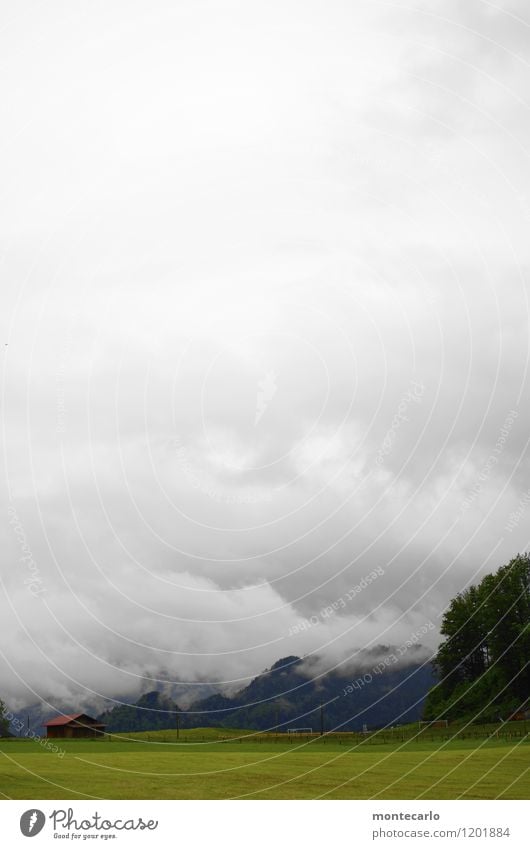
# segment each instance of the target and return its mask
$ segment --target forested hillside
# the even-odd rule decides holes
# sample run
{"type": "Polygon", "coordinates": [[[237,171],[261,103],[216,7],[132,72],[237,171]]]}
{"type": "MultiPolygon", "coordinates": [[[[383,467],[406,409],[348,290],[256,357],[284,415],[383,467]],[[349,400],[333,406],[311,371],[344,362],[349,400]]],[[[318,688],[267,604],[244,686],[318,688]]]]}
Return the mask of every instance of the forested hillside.
{"type": "Polygon", "coordinates": [[[107,724],[108,731],[128,731],[175,727],[178,718],[181,728],[192,727],[219,726],[265,730],[276,728],[284,731],[295,725],[320,730],[322,704],[325,729],[361,730],[365,724],[371,727],[409,722],[420,718],[425,696],[434,679],[430,664],[417,662],[407,665],[381,663],[380,657],[391,657],[391,647],[379,647],[376,653],[365,652],[364,664],[348,672],[343,670],[318,676],[311,675],[302,659],[292,656],[280,660],[232,697],[216,694],[196,702],[185,712],[158,692],[145,694],[136,705],[120,706],[101,715],[100,720],[107,724]]]}

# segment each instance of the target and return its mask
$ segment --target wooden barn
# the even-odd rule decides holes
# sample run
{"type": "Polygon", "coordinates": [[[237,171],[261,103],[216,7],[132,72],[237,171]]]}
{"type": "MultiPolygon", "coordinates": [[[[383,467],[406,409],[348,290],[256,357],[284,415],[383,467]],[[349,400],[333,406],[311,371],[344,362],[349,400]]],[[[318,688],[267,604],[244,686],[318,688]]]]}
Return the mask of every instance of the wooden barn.
{"type": "Polygon", "coordinates": [[[50,720],[44,724],[48,738],[92,738],[104,735],[105,725],[84,713],[69,715],[61,715],[50,720]]]}
{"type": "Polygon", "coordinates": [[[520,708],[507,718],[511,721],[526,721],[530,720],[530,699],[527,699],[525,703],[519,707],[520,708]]]}

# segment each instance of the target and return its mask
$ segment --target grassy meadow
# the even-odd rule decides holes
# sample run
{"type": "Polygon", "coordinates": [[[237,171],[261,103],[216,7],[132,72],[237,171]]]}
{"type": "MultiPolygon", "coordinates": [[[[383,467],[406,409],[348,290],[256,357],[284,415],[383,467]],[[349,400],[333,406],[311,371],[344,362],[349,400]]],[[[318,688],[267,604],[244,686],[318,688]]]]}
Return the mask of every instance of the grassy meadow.
{"type": "Polygon", "coordinates": [[[314,799],[319,797],[333,799],[527,799],[530,794],[530,738],[522,733],[521,723],[513,723],[514,730],[505,727],[497,737],[486,729],[446,729],[418,732],[416,727],[367,735],[345,734],[319,736],[291,736],[222,729],[198,729],[181,731],[177,742],[176,731],[108,735],[102,740],[54,741],[60,748],[59,755],[47,749],[44,742],[27,739],[0,740],[0,790],[3,798],[24,799],[131,799],[314,799]]]}

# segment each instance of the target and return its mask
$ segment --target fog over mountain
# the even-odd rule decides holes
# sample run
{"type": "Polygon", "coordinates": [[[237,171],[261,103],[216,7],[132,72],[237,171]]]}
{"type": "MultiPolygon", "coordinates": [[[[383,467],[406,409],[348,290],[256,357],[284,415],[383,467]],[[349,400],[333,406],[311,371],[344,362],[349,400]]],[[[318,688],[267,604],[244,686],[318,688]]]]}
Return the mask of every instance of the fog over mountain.
{"type": "Polygon", "coordinates": [[[21,0],[0,35],[8,91],[4,94],[0,263],[2,348],[2,495],[0,625],[0,697],[17,710],[37,702],[87,707],[128,700],[175,683],[236,693],[282,656],[309,657],[322,674],[378,645],[401,646],[420,632],[424,658],[436,648],[441,612],[455,593],[529,547],[528,308],[530,173],[528,164],[530,12],[521,0],[494,5],[481,0],[382,4],[375,2],[219,2],[48,3],[40,7],[21,0]]]}

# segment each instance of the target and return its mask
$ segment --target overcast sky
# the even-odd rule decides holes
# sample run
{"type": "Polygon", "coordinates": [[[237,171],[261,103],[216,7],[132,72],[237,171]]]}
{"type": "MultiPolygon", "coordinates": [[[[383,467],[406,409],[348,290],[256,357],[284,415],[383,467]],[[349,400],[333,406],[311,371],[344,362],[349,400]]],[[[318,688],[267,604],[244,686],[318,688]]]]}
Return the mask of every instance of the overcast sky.
{"type": "Polygon", "coordinates": [[[401,643],[430,623],[426,648],[436,647],[441,611],[456,592],[529,547],[528,288],[530,251],[529,84],[530,9],[524,0],[273,1],[25,2],[1,2],[2,126],[0,237],[3,466],[0,610],[0,697],[16,708],[43,698],[73,708],[109,697],[128,700],[165,681],[216,682],[232,690],[286,654],[317,655],[325,670],[365,647],[401,643]],[[369,586],[354,587],[378,567],[369,586]]]}

